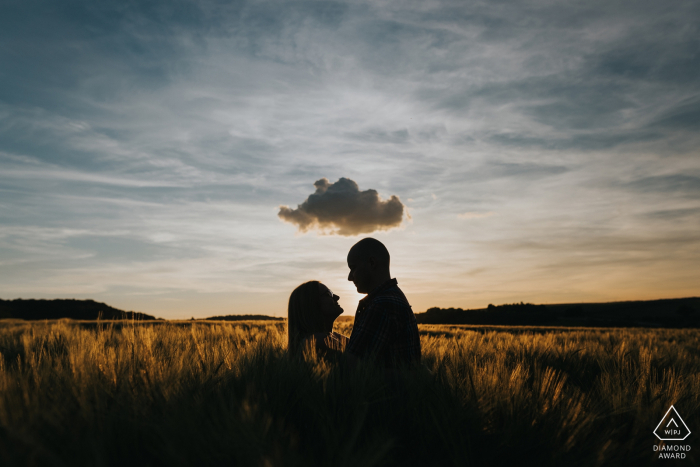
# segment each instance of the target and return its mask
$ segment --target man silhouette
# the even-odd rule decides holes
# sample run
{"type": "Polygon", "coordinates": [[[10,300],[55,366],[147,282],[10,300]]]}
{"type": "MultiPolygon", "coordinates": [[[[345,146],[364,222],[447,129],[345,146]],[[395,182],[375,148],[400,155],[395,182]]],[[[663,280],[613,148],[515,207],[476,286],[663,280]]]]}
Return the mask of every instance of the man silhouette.
{"type": "Polygon", "coordinates": [[[358,359],[364,360],[373,356],[386,368],[396,368],[401,365],[407,365],[420,362],[421,352],[420,343],[416,320],[410,305],[397,284],[397,280],[391,278],[389,266],[390,262],[389,252],[381,242],[372,238],[365,238],[356,243],[350,250],[347,257],[349,271],[348,280],[354,283],[358,292],[369,294],[358,303],[353,330],[345,351],[351,363],[356,364],[358,359]]]}

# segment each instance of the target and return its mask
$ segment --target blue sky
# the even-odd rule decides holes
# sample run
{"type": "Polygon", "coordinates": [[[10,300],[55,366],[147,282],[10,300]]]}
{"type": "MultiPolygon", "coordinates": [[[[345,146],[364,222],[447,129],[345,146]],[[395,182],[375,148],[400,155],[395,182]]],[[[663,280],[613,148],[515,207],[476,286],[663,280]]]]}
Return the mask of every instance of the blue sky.
{"type": "Polygon", "coordinates": [[[516,301],[551,303],[695,296],[700,294],[700,6],[696,1],[640,2],[409,2],[4,2],[0,19],[0,298],[89,298],[167,318],[236,313],[285,314],[289,292],[301,282],[317,278],[339,294],[346,313],[352,313],[360,296],[347,281],[347,249],[366,234],[381,239],[392,253],[392,271],[417,312],[432,306],[476,307],[516,301]],[[357,236],[301,231],[278,217],[280,206],[298,207],[315,191],[315,181],[351,179],[363,190],[375,189],[383,201],[398,196],[407,211],[401,226],[357,236]]]}

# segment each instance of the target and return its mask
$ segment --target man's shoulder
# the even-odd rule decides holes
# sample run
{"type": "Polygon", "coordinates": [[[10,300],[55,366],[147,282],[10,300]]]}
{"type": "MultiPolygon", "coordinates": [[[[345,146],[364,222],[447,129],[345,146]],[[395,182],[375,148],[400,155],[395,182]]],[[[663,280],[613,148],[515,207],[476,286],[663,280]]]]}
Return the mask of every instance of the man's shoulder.
{"type": "Polygon", "coordinates": [[[393,286],[382,291],[378,293],[372,298],[368,304],[368,306],[375,305],[392,304],[397,305],[401,305],[411,307],[407,299],[404,294],[398,286],[399,285],[393,285],[393,286]]]}

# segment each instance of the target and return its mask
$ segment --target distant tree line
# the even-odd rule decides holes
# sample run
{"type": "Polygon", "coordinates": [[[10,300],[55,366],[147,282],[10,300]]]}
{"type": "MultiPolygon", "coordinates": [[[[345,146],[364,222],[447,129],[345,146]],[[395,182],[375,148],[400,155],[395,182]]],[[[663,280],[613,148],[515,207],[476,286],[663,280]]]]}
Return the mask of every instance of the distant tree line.
{"type": "Polygon", "coordinates": [[[528,324],[539,325],[546,324],[556,321],[557,316],[544,305],[538,305],[522,303],[507,304],[496,306],[490,303],[486,309],[465,310],[460,308],[449,308],[445,309],[434,307],[429,309],[424,313],[417,313],[416,317],[418,324],[479,324],[502,325],[524,325],[528,324]]]}
{"type": "Polygon", "coordinates": [[[232,321],[257,320],[265,320],[282,321],[286,318],[268,316],[264,315],[227,315],[225,316],[217,316],[205,318],[207,320],[232,321]]]}
{"type": "Polygon", "coordinates": [[[682,298],[657,300],[599,303],[540,305],[522,302],[518,303],[498,305],[489,304],[487,308],[479,309],[444,308],[433,307],[422,313],[415,313],[418,324],[474,324],[497,325],[545,325],[568,326],[617,327],[700,327],[700,298],[682,298]]]}

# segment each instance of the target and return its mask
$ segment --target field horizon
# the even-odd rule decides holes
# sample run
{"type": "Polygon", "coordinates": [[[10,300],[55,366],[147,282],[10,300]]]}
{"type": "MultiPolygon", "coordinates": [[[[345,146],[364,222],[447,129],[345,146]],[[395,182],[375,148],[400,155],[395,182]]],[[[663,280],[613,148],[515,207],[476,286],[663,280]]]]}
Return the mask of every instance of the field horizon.
{"type": "MultiPolygon", "coordinates": [[[[415,314],[418,324],[513,326],[547,326],[571,328],[622,327],[645,328],[700,328],[700,298],[688,297],[672,299],[594,303],[574,303],[539,305],[524,303],[493,305],[481,309],[441,308],[434,307],[415,314]]],[[[51,300],[0,300],[0,319],[19,319],[31,321],[69,319],[90,321],[94,320],[103,321],[113,319],[144,321],[235,321],[258,320],[284,321],[286,317],[263,315],[226,315],[197,318],[166,320],[142,313],[132,311],[126,312],[92,300],[59,299],[51,300]]],[[[337,318],[338,323],[352,323],[355,315],[347,313],[337,318]]]]}

